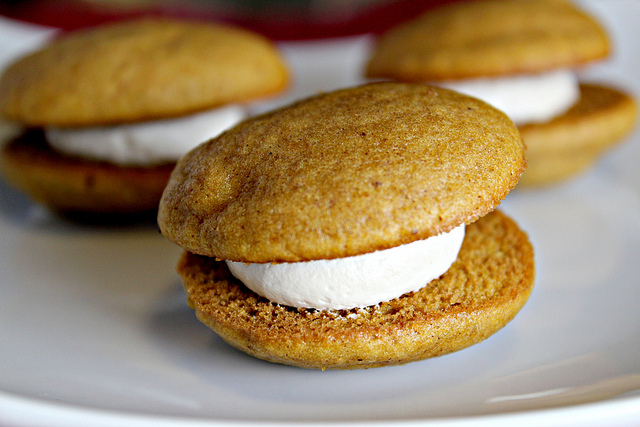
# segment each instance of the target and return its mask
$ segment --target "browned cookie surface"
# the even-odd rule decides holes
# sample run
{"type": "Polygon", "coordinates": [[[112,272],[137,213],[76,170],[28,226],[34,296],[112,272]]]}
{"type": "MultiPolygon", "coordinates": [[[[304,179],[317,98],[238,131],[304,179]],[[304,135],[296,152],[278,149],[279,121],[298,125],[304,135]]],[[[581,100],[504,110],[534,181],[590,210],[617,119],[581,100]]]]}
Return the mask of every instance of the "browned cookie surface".
{"type": "Polygon", "coordinates": [[[592,18],[576,8],[571,2],[563,0],[481,0],[456,2],[427,12],[416,20],[403,24],[383,35],[374,50],[366,71],[368,77],[388,78],[406,81],[431,81],[526,73],[536,73],[558,68],[569,68],[607,56],[610,48],[608,39],[602,27],[592,18]]]}
{"type": "Polygon", "coordinates": [[[244,30],[219,25],[161,19],[147,19],[107,25],[79,31],[55,40],[41,50],[23,58],[8,68],[0,80],[0,114],[15,121],[33,126],[53,125],[74,127],[138,121],[177,116],[230,103],[241,102],[278,92],[288,84],[289,74],[281,56],[271,42],[256,34],[244,30]]]}
{"type": "Polygon", "coordinates": [[[466,236],[457,260],[445,274],[418,291],[372,307],[337,311],[317,311],[279,306],[264,299],[249,290],[229,273],[225,263],[206,257],[185,253],[178,267],[190,303],[199,319],[232,345],[256,357],[275,362],[308,368],[353,369],[405,363],[457,351],[485,339],[508,323],[525,303],[532,289],[534,278],[534,261],[532,248],[525,233],[511,220],[499,212],[493,212],[467,227],[466,236]]]}
{"type": "Polygon", "coordinates": [[[59,212],[72,214],[77,212],[113,214],[126,214],[147,211],[154,211],[157,207],[163,190],[175,165],[168,164],[151,167],[119,167],[108,163],[91,161],[62,155],[51,149],[45,141],[41,132],[31,131],[4,146],[0,154],[0,170],[7,180],[36,200],[59,212]]]}
{"type": "Polygon", "coordinates": [[[448,231],[462,223],[469,223],[493,210],[514,186],[525,167],[524,148],[516,128],[504,114],[477,100],[449,91],[418,84],[379,83],[323,94],[271,113],[251,119],[187,154],[178,165],[164,193],[159,212],[159,224],[164,234],[190,252],[231,260],[253,262],[296,261],[345,257],[392,247],[448,231]]]}

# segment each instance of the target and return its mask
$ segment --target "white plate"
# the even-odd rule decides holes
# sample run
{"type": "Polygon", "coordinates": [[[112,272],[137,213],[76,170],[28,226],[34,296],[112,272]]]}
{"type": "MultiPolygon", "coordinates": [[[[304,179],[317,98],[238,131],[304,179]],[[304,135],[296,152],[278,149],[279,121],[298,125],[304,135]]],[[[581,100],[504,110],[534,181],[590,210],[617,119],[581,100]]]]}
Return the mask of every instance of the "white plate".
{"type": "MultiPolygon", "coordinates": [[[[529,232],[536,249],[537,281],[532,297],[520,314],[500,332],[482,343],[457,353],[404,366],[349,372],[311,371],[261,362],[230,348],[199,322],[187,307],[174,266],[180,251],[165,240],[152,225],[125,229],[95,228],[64,223],[0,183],[0,425],[266,425],[286,421],[290,424],[349,424],[377,420],[382,424],[438,426],[499,425],[638,425],[640,421],[640,167],[640,132],[612,152],[590,172],[557,188],[513,192],[501,206],[529,232]]],[[[255,108],[261,109],[318,91],[355,83],[369,43],[366,37],[321,43],[290,43],[283,46],[297,73],[297,83],[288,98],[255,108]]],[[[634,1],[588,2],[611,30],[618,48],[612,60],[591,69],[588,76],[610,80],[640,96],[640,28],[640,7],[634,1]]]]}

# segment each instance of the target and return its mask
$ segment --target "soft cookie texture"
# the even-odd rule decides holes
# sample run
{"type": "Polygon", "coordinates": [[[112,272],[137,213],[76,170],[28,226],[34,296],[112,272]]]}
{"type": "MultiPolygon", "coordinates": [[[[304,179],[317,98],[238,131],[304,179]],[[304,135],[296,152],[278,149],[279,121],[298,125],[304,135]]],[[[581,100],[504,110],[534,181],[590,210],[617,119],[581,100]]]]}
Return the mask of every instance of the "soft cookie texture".
{"type": "Polygon", "coordinates": [[[271,42],[256,34],[240,29],[218,25],[162,19],[147,19],[103,26],[76,32],[56,40],[41,50],[23,58],[8,68],[0,80],[0,114],[9,119],[31,126],[52,125],[66,127],[101,125],[174,117],[231,103],[242,102],[281,91],[288,84],[289,74],[281,56],[271,42]]]}
{"type": "Polygon", "coordinates": [[[323,94],[274,112],[248,120],[226,133],[198,147],[183,157],[174,171],[160,203],[159,225],[167,237],[190,252],[217,258],[246,262],[289,262],[346,257],[388,248],[447,232],[463,223],[470,223],[494,209],[514,186],[525,167],[524,148],[515,126],[505,115],[482,102],[450,91],[419,84],[379,83],[323,94]]]}
{"type": "Polygon", "coordinates": [[[406,363],[457,351],[486,339],[510,321],[526,302],[532,289],[534,278],[533,250],[526,236],[513,221],[496,211],[469,225],[458,259],[446,273],[420,290],[374,306],[349,310],[320,311],[287,307],[274,304],[250,291],[229,273],[225,263],[206,257],[185,253],[178,267],[191,306],[200,320],[236,348],[261,359],[306,368],[333,369],[369,368],[406,363]]]}
{"type": "MultiPolygon", "coordinates": [[[[23,58],[7,68],[0,79],[0,116],[27,128],[60,127],[71,129],[92,126],[105,126],[174,118],[235,103],[241,103],[281,92],[289,82],[289,70],[274,44],[259,35],[234,27],[166,19],[144,19],[105,25],[75,32],[56,39],[42,49],[23,58]]],[[[175,161],[139,167],[122,167],[56,152],[46,142],[42,134],[32,133],[15,140],[1,151],[0,164],[4,177],[36,200],[63,214],[86,214],[126,215],[155,210],[175,161]]]]}
{"type": "MultiPolygon", "coordinates": [[[[437,82],[479,78],[494,78],[536,74],[559,69],[574,69],[597,60],[605,59],[611,53],[611,45],[603,27],[593,18],[565,0],[480,0],[452,3],[429,11],[412,21],[400,25],[382,36],[374,48],[365,71],[366,77],[410,81],[437,82]]],[[[527,150],[528,167],[520,182],[520,186],[535,186],[555,183],[573,176],[591,166],[607,149],[622,141],[637,124],[637,104],[631,97],[618,89],[582,84],[579,103],[562,115],[544,123],[519,125],[527,150]],[[611,121],[611,130],[605,123],[611,121]]]]}

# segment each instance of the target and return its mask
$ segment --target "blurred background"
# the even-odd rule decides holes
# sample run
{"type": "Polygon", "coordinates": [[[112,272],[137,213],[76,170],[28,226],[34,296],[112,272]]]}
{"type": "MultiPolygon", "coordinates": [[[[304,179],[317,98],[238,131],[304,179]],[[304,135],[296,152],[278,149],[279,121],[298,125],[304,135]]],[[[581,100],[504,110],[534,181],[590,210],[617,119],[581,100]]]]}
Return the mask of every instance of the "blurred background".
{"type": "Polygon", "coordinates": [[[171,16],[192,19],[222,22],[241,26],[255,31],[275,40],[303,40],[346,36],[369,33],[379,33],[430,8],[454,0],[230,0],[29,0],[2,0],[0,4],[0,15],[32,23],[68,30],[72,30],[115,20],[146,16],[171,16]]]}

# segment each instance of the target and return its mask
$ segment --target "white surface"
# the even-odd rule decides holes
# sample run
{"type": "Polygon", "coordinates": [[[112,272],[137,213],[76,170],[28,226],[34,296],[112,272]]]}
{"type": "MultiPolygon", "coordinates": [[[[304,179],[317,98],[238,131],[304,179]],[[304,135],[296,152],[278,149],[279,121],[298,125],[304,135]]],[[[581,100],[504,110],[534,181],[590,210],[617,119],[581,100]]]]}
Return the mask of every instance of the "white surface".
{"type": "Polygon", "coordinates": [[[349,309],[359,307],[366,307],[391,300],[409,292],[417,291],[446,272],[457,258],[465,233],[464,223],[449,232],[384,250],[343,258],[285,263],[247,263],[227,260],[226,262],[232,274],[239,279],[251,290],[275,303],[296,307],[316,308],[320,310],[331,309],[349,309]]]}
{"type": "MultiPolygon", "coordinates": [[[[52,217],[0,183],[0,426],[74,425],[211,425],[256,426],[288,421],[290,425],[352,425],[375,420],[381,425],[428,426],[526,425],[547,426],[636,426],[640,424],[640,199],[640,132],[626,143],[613,151],[590,172],[557,188],[513,192],[502,206],[530,235],[536,249],[537,281],[530,301],[512,322],[487,341],[457,353],[404,366],[350,372],[310,371],[261,362],[228,347],[196,320],[186,305],[174,267],[179,250],[160,236],[155,228],[99,229],[66,224],[52,217]]],[[[351,39],[330,47],[315,43],[308,51],[301,45],[286,45],[286,52],[301,75],[291,97],[355,82],[367,40],[351,39]],[[345,68],[341,74],[333,66],[343,58],[345,68]]],[[[594,67],[588,75],[613,81],[640,96],[640,7],[635,0],[588,3],[603,16],[619,46],[611,62],[594,67]]]]}
{"type": "Polygon", "coordinates": [[[22,56],[36,49],[55,34],[56,30],[45,27],[36,26],[29,24],[25,24],[19,21],[10,20],[0,17],[0,69],[22,56]]]}
{"type": "Polygon", "coordinates": [[[516,75],[500,77],[442,81],[435,84],[481,99],[507,114],[518,125],[529,123],[543,123],[566,112],[580,97],[579,83],[576,74],[571,70],[561,69],[545,73],[516,75]]]}
{"type": "Polygon", "coordinates": [[[227,105],[222,107],[175,118],[117,125],[80,128],[45,128],[45,135],[50,144],[58,151],[90,159],[107,161],[119,165],[151,165],[166,162],[176,162],[186,153],[201,143],[217,136],[246,118],[247,114],[245,107],[240,105],[227,105]]]}

